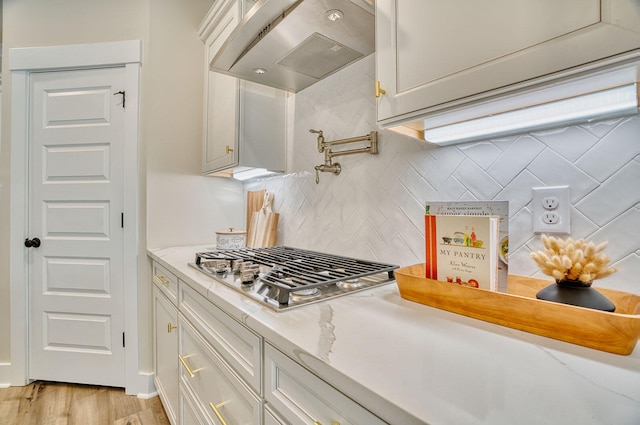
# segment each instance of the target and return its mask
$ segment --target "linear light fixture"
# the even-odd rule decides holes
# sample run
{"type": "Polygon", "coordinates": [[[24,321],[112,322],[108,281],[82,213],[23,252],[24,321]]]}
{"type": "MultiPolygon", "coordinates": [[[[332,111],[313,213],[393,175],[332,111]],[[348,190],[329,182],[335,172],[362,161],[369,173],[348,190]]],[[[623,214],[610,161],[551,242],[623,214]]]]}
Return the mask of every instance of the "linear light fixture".
{"type": "Polygon", "coordinates": [[[638,82],[627,85],[621,86],[524,108],[431,128],[424,128],[424,141],[440,145],[446,145],[490,138],[563,125],[569,125],[593,120],[634,114],[638,112],[639,102],[638,82]]]}
{"type": "Polygon", "coordinates": [[[253,178],[264,177],[275,174],[277,173],[263,168],[246,168],[248,169],[233,170],[233,178],[237,180],[242,181],[248,180],[253,178]]]}

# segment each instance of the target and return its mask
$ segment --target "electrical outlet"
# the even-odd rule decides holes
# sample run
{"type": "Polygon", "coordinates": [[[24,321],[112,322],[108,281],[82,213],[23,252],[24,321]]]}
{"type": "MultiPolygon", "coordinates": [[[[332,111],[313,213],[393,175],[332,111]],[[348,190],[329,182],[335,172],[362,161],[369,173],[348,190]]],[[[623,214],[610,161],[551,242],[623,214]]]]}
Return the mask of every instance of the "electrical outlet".
{"type": "Polygon", "coordinates": [[[548,210],[553,210],[557,208],[559,203],[558,198],[554,196],[548,196],[544,198],[542,203],[544,208],[548,210]]]}
{"type": "Polygon", "coordinates": [[[543,223],[548,224],[556,224],[558,223],[560,218],[558,214],[555,212],[546,212],[542,215],[542,219],[543,223]]]}
{"type": "Polygon", "coordinates": [[[570,209],[569,186],[554,186],[550,187],[541,187],[533,188],[533,231],[536,233],[570,233],[570,209]]]}

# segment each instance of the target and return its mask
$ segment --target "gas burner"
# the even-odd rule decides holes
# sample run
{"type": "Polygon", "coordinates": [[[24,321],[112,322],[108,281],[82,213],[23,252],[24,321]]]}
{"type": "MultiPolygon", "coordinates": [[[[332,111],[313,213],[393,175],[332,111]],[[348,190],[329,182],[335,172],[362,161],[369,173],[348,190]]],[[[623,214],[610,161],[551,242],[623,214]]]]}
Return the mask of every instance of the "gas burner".
{"type": "Polygon", "coordinates": [[[394,278],[393,272],[398,266],[350,258],[312,251],[287,247],[269,247],[205,252],[197,253],[195,263],[188,264],[211,277],[245,294],[253,299],[278,311],[324,300],[392,282],[394,278]]]}
{"type": "Polygon", "coordinates": [[[314,296],[320,293],[320,289],[316,288],[310,288],[308,289],[304,289],[295,291],[290,294],[291,297],[309,297],[314,296]]]}
{"type": "Polygon", "coordinates": [[[350,289],[362,287],[363,283],[359,278],[355,278],[353,279],[346,279],[342,281],[337,282],[336,285],[344,289],[350,289]]]}

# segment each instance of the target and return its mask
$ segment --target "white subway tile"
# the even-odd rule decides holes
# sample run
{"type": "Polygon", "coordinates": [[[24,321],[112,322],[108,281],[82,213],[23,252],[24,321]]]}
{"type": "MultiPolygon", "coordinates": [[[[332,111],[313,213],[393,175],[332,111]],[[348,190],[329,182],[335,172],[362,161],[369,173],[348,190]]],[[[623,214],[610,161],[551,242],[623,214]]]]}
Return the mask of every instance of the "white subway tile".
{"type": "Polygon", "coordinates": [[[636,117],[626,119],[604,136],[597,145],[590,150],[581,158],[576,163],[583,171],[591,176],[596,180],[602,182],[623,166],[632,158],[640,154],[640,120],[636,117]]]}
{"type": "Polygon", "coordinates": [[[245,183],[244,190],[258,190],[264,186],[275,193],[275,209],[281,214],[278,238],[283,244],[405,265],[424,262],[424,232],[423,209],[425,201],[506,199],[510,201],[510,272],[518,274],[543,276],[530,258],[530,249],[541,249],[540,237],[532,232],[531,189],[538,186],[569,185],[571,196],[571,237],[611,241],[607,251],[622,270],[606,280],[606,284],[640,293],[640,280],[634,286],[626,282],[640,273],[640,255],[637,242],[640,238],[640,192],[637,188],[640,178],[640,117],[607,120],[576,126],[444,147],[436,147],[391,131],[378,128],[375,117],[376,100],[371,93],[375,72],[373,55],[296,94],[293,139],[289,141],[293,160],[289,166],[291,175],[245,183]],[[380,154],[375,156],[365,154],[335,158],[345,166],[340,176],[321,172],[319,185],[315,184],[314,166],[324,162],[324,156],[316,150],[316,136],[307,132],[311,128],[324,130],[327,140],[358,136],[378,129],[380,154]]]}
{"type": "Polygon", "coordinates": [[[640,202],[640,161],[634,160],[626,165],[591,192],[575,205],[584,215],[599,225],[602,226],[613,220],[622,213],[640,202]]]}

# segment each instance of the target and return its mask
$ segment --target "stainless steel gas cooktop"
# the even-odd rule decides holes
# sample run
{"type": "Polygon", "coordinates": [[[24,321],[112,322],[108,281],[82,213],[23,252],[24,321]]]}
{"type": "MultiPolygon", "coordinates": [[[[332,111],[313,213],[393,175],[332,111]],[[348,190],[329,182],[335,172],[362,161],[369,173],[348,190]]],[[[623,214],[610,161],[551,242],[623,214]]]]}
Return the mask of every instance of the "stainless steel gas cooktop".
{"type": "Polygon", "coordinates": [[[374,287],[394,281],[394,270],[399,266],[356,259],[301,249],[280,246],[264,248],[249,248],[233,250],[221,250],[197,253],[194,262],[189,265],[209,276],[237,290],[264,305],[277,311],[281,311],[374,287]]]}

